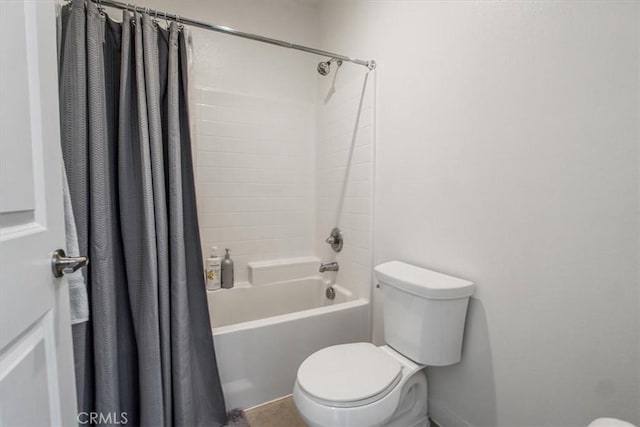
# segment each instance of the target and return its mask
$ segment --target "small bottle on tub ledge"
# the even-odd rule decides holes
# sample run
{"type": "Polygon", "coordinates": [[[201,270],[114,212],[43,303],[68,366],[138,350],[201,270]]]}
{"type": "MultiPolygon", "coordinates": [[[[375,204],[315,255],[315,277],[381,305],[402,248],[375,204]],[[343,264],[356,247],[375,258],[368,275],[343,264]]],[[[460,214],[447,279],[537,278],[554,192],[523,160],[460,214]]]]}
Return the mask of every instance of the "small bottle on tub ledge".
{"type": "Polygon", "coordinates": [[[221,285],[221,257],[218,256],[216,246],[211,246],[211,254],[209,258],[207,258],[205,266],[206,288],[210,291],[220,289],[221,285]]]}
{"type": "Polygon", "coordinates": [[[226,248],[226,253],[224,258],[221,264],[222,275],[221,284],[222,288],[229,289],[234,286],[234,267],[233,262],[230,257],[230,249],[226,248]]]}

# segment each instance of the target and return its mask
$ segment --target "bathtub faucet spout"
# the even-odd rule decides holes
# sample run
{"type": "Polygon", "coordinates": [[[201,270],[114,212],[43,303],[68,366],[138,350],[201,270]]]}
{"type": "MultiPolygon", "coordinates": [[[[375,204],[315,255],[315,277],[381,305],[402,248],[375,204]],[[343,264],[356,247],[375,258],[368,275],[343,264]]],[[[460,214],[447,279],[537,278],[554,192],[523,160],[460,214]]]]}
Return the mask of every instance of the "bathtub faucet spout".
{"type": "Polygon", "coordinates": [[[328,263],[321,263],[319,270],[320,274],[321,273],[328,271],[337,271],[339,270],[339,266],[337,262],[332,262],[328,263]]]}

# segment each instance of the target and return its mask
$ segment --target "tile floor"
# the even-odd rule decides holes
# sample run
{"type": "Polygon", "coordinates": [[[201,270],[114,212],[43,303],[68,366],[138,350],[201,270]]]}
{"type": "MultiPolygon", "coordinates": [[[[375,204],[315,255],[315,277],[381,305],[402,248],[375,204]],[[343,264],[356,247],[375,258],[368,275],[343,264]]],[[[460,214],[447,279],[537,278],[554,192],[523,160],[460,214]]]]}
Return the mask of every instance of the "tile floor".
{"type": "MultiPolygon", "coordinates": [[[[245,415],[250,427],[308,427],[300,417],[294,404],[291,396],[287,396],[280,399],[246,410],[245,415]]],[[[431,427],[439,427],[434,422],[430,420],[431,427]]]]}
{"type": "Polygon", "coordinates": [[[256,407],[245,410],[245,415],[251,427],[308,427],[300,417],[294,404],[291,395],[256,407]]]}

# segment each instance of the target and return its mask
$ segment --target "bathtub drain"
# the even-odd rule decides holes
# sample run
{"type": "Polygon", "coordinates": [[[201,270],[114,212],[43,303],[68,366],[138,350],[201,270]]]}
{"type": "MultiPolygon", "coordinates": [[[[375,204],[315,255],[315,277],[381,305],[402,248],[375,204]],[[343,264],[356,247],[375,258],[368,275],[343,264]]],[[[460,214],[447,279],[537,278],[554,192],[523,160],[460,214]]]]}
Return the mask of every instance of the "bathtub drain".
{"type": "Polygon", "coordinates": [[[335,291],[333,287],[328,287],[326,290],[326,297],[331,300],[335,299],[335,291]]]}

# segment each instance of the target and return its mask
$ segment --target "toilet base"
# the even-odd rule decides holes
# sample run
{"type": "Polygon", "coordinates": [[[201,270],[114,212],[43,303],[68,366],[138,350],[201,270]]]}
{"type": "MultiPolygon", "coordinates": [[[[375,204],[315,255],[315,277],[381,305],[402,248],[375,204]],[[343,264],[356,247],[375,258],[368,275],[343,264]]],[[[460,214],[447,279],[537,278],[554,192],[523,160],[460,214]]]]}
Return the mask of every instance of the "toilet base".
{"type": "Polygon", "coordinates": [[[394,413],[386,425],[386,427],[429,427],[427,412],[428,414],[427,389],[427,380],[424,369],[417,372],[404,384],[399,406],[394,413]]]}

